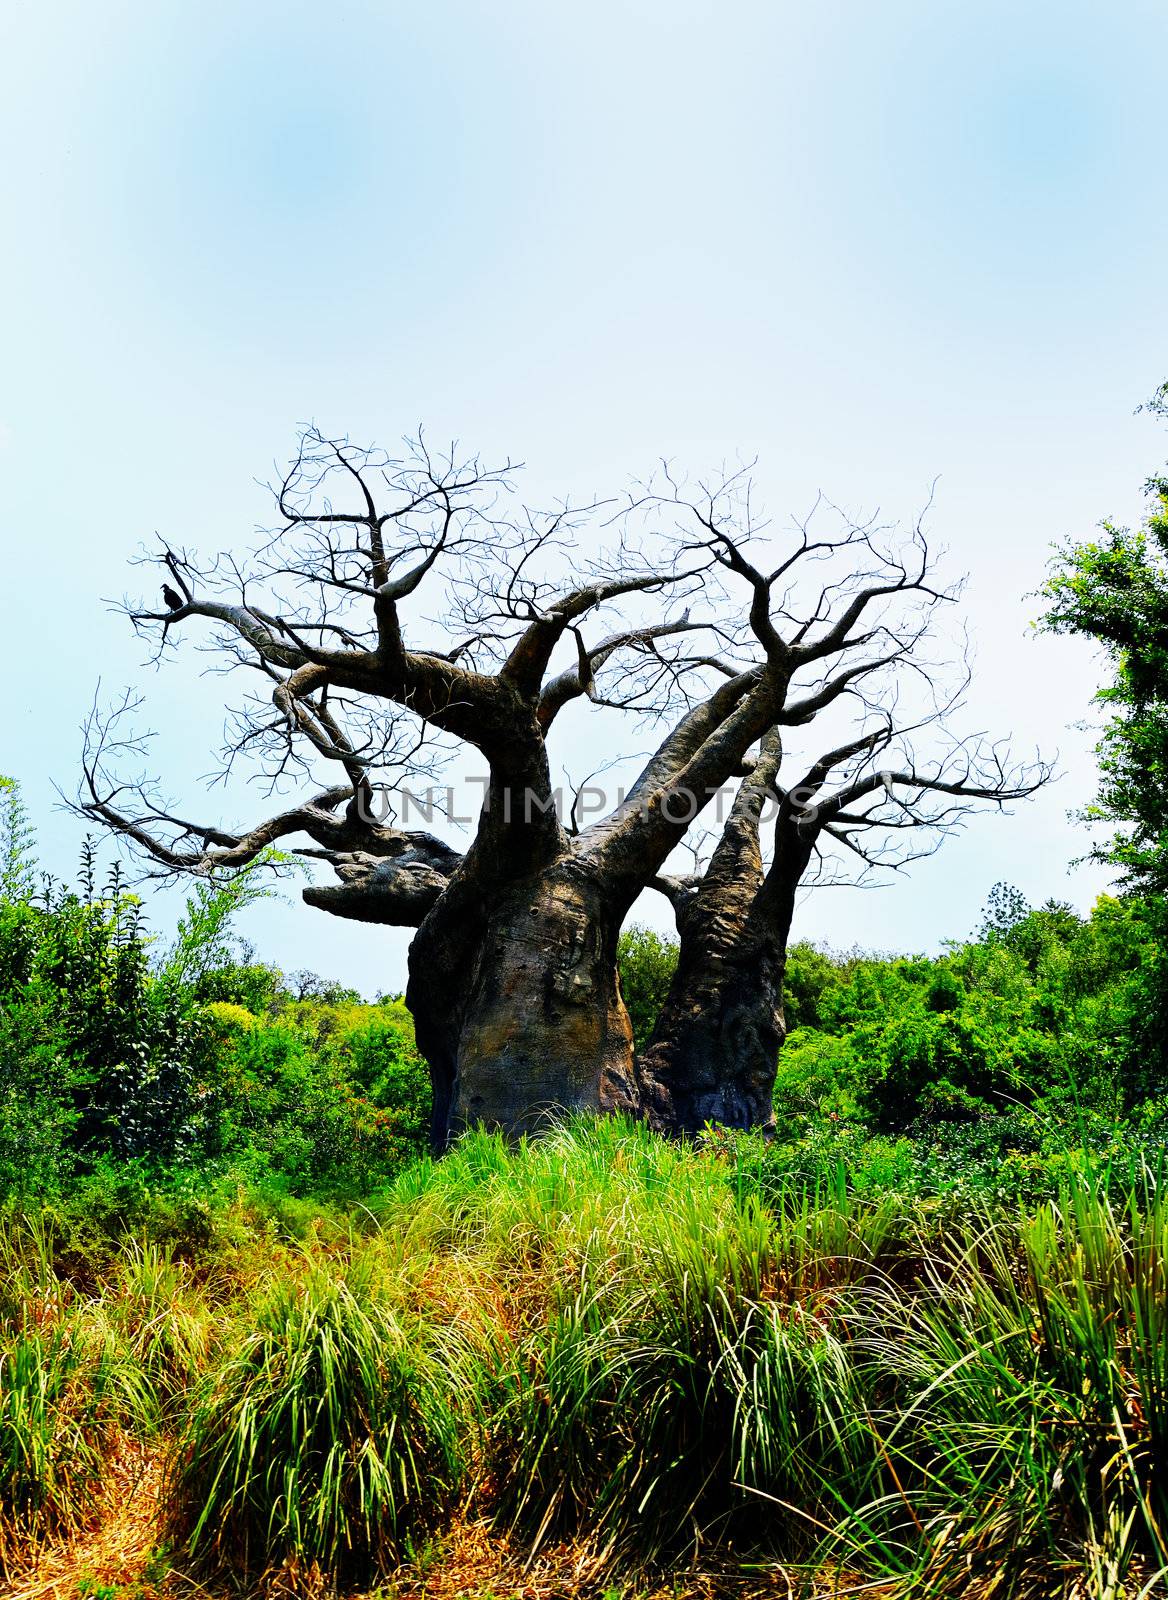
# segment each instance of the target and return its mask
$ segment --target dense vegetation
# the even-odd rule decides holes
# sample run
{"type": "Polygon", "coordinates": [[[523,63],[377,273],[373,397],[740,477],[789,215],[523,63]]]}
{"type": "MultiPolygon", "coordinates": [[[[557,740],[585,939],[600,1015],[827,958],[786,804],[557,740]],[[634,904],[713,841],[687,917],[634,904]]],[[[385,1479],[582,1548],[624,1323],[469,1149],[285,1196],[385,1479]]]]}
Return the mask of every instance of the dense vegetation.
{"type": "MultiPolygon", "coordinates": [[[[198,887],[172,947],[155,953],[142,906],[113,873],[99,888],[87,848],[78,891],[36,880],[18,794],[7,787],[7,840],[24,839],[24,864],[10,866],[0,912],[0,1192],[10,1207],[48,1200],[89,1219],[134,1222],[148,1196],[204,1212],[245,1191],[257,1203],[364,1201],[426,1149],[428,1085],[407,1012],[398,997],[364,1005],[356,993],[303,972],[289,978],[233,948],[229,919],[257,893],[260,866],[231,881],[198,887]]],[[[777,1140],[769,1160],[810,1174],[826,1156],[846,1150],[854,1184],[870,1170],[906,1194],[991,1181],[996,1191],[1052,1196],[1068,1145],[1102,1150],[1151,1146],[1163,1135],[1165,1071],[1157,1018],[1163,1013],[1164,967],[1145,901],[1102,897],[1086,920],[1059,903],[1030,911],[1015,891],[996,887],[979,934],[937,958],[836,955],[801,944],[791,951],[787,979],[788,1036],[776,1083],[777,1140]]],[[[620,941],[622,983],[638,1035],[647,1033],[676,959],[676,945],[652,931],[633,928],[620,941]]]]}
{"type": "Polygon", "coordinates": [[[567,1128],[517,1150],[484,1133],[466,1138],[444,1162],[412,1166],[345,1228],[318,1221],[312,1249],[295,1248],[231,1208],[198,1245],[131,1240],[91,1257],[80,1282],[51,1220],[14,1225],[7,1237],[3,1305],[6,1375],[0,1475],[10,1561],[31,1530],[66,1532],[85,1523],[116,1452],[144,1441],[163,1461],[157,1537],[194,1576],[252,1579],[281,1567],[295,1593],[319,1591],[319,1572],[360,1585],[418,1557],[470,1510],[529,1547],[583,1540],[599,1573],[685,1559],[722,1544],[754,1567],[777,1560],[790,1577],[932,1595],[1048,1594],[1052,1570],[1081,1574],[1084,1594],[1137,1594],[1164,1560],[1168,1455],[1168,1236],[1152,1175],[1140,1167],[1067,1169],[1057,1200],[1021,1211],[974,1205],[942,1221],[926,1206],[854,1193],[827,1162],[818,1189],[792,1186],[771,1152],[740,1134],[688,1149],[616,1120],[567,1128]]]}
{"type": "Polygon", "coordinates": [[[189,902],[173,948],[155,953],[141,901],[125,891],[116,868],[101,886],[87,846],[77,891],[46,881],[36,889],[30,835],[15,787],[7,785],[3,822],[9,864],[0,911],[0,1191],[10,1206],[50,1200],[93,1218],[132,1222],[148,1195],[169,1194],[176,1204],[204,1210],[241,1185],[277,1201],[281,1196],[357,1197],[386,1180],[425,1145],[429,1087],[408,1014],[398,997],[367,1006],[356,993],[303,972],[289,978],[232,950],[230,916],[258,893],[260,868],[222,884],[202,884],[189,902]]]}
{"type": "MultiPolygon", "coordinates": [[[[1120,869],[1127,884],[1162,897],[1168,890],[1168,609],[1168,472],[1159,472],[1145,484],[1149,513],[1135,529],[1104,520],[1097,537],[1065,546],[1054,563],[1044,594],[1048,606],[1042,621],[1048,632],[1085,637],[1102,648],[1111,674],[1096,697],[1107,714],[1098,751],[1101,779],[1097,796],[1084,813],[1086,820],[1113,829],[1095,842],[1094,856],[1120,869]]],[[[1168,386],[1164,384],[1145,409],[1168,421],[1168,386]]]]}
{"type": "MultiPolygon", "coordinates": [[[[157,1545],[190,1572],[366,1584],[411,1562],[471,1512],[528,1547],[582,1540],[600,1576],[728,1549],[742,1560],[939,1595],[1037,1591],[1054,1563],[1095,1576],[1084,1593],[1134,1594],[1167,1559],[1165,1485],[1157,1454],[1168,1449],[1167,1233],[1158,1183],[1167,1095],[1147,1020],[1161,1012],[1162,962],[1144,901],[1102,898],[1087,919],[1054,902],[1036,911],[999,885],[977,935],[933,959],[792,950],[774,1140],[714,1131],[686,1150],[622,1123],[573,1125],[518,1151],[476,1135],[436,1166],[425,1157],[427,1082],[400,999],[372,1003],[308,973],[286,977],[232,943],[231,916],[259,891],[259,872],[199,886],[170,949],[151,941],[142,903],[85,855],[77,891],[39,881],[17,790],[7,785],[0,933],[0,1173],[6,1217],[0,1313],[0,1556],[15,1575],[38,1537],[67,1537],[99,1515],[110,1463],[132,1447],[161,1463],[157,1545]]],[[[649,1028],[677,956],[673,942],[634,928],[621,940],[622,981],[638,1033],[649,1028]]]]}
{"type": "MultiPolygon", "coordinates": [[[[622,1119],[568,1121],[516,1146],[483,1131],[465,1135],[439,1164],[425,1155],[429,1086],[404,1004],[259,963],[231,929],[279,857],[199,881],[169,949],[149,934],[145,905],[85,850],[76,890],[41,879],[16,784],[0,780],[0,1564],[21,1595],[152,1596],[242,1588],[305,1596],[374,1585],[382,1596],[417,1594],[470,1528],[523,1555],[506,1592],[622,1594],[697,1561],[696,1594],[723,1584],[756,1592],[1150,1600],[1168,1579],[1168,1222],[1163,1189],[1168,1080],[1161,750],[1168,682],[1161,642],[1167,526],[1160,480],[1148,525],[1063,551],[1048,588],[1047,628],[1100,638],[1109,654],[1100,797],[1088,816],[1116,829],[1095,851],[1124,875],[1085,917],[1055,899],[1033,909],[1007,884],[991,887],[981,927],[934,958],[791,948],[772,1137],[711,1129],[677,1144],[622,1119]],[[137,1502],[147,1504],[139,1558],[107,1583],[85,1553],[87,1532],[137,1502]],[[44,1543],[82,1553],[58,1580],[31,1569],[44,1543]],[[534,1589],[527,1568],[564,1551],[556,1577],[534,1589]]],[[[620,981],[639,1043],[650,1034],[678,959],[675,941],[632,927],[620,941],[620,981]]],[[[497,1595],[497,1577],[457,1591],[497,1595]]]]}
{"type": "MultiPolygon", "coordinates": [[[[970,1182],[981,1171],[999,1187],[1012,1175],[1038,1182],[1044,1149],[1058,1162],[1069,1143],[1151,1142],[1164,1136],[1166,1073],[1159,1017],[1164,1013],[1165,973],[1154,913],[1144,901],[1102,896],[1086,919],[1056,901],[1032,911],[1016,890],[998,884],[991,892],[980,931],[939,958],[834,954],[801,943],[788,959],[786,1011],[791,1030],[780,1057],[774,1102],[780,1147],[796,1165],[801,1147],[846,1146],[853,1161],[878,1162],[886,1182],[895,1170],[898,1184],[970,1182]]],[[[622,973],[635,1028],[643,1029],[667,984],[676,949],[650,930],[632,930],[621,939],[622,973]]]]}

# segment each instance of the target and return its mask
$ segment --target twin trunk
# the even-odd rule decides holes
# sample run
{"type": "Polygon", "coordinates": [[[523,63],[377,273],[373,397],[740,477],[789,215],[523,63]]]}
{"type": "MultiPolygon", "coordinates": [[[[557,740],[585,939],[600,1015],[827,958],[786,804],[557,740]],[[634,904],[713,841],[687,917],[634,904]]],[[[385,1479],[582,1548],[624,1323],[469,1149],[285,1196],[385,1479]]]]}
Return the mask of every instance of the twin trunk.
{"type": "Polygon", "coordinates": [[[782,1000],[786,948],[765,931],[703,961],[700,948],[718,943],[716,932],[706,928],[685,953],[637,1069],[644,1117],[657,1130],[667,1133],[694,1133],[710,1122],[737,1128],[771,1127],[773,1089],[777,1059],[785,1034],[782,1000]]]}
{"type": "Polygon", "coordinates": [[[787,948],[797,887],[809,859],[810,845],[793,824],[779,829],[774,863],[765,875],[759,845],[759,814],[766,796],[772,765],[761,761],[756,777],[743,785],[705,875],[695,884],[674,885],[671,893],[680,940],[678,964],[668,994],[637,1068],[645,1120],[662,1132],[694,1133],[709,1122],[740,1128],[772,1127],[772,1097],[778,1054],[786,1035],[783,996],[787,948]]]}
{"type": "Polygon", "coordinates": [[[768,1124],[777,1055],[783,1038],[782,993],[786,935],[751,914],[754,894],[744,889],[738,906],[727,906],[728,895],[696,895],[679,916],[681,947],[678,969],[647,1051],[634,1065],[631,1028],[617,977],[616,944],[627,905],[586,858],[567,854],[549,868],[483,896],[468,881],[449,892],[422,925],[411,949],[407,1001],[415,1019],[419,1047],[430,1063],[433,1087],[433,1145],[438,1152],[468,1126],[485,1123],[514,1135],[533,1131],[564,1111],[625,1111],[668,1133],[694,1132],[709,1120],[743,1128],[768,1124]]]}

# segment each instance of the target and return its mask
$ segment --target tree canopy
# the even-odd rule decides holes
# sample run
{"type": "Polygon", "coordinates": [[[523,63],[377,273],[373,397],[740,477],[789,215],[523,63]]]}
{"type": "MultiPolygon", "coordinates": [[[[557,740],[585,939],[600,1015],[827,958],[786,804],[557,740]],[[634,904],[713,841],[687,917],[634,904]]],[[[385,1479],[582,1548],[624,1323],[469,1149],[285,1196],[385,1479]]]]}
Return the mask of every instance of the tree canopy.
{"type": "MultiPolygon", "coordinates": [[[[1145,486],[1149,507],[1145,520],[1134,529],[1105,520],[1097,538],[1063,545],[1057,555],[1042,594],[1047,606],[1040,623],[1049,632],[1086,638],[1103,647],[1111,676],[1097,696],[1106,716],[1098,751],[1101,777],[1098,793],[1083,815],[1090,822],[1111,825],[1115,831],[1094,846],[1095,858],[1121,868],[1126,883],[1162,895],[1168,887],[1168,475],[1150,477],[1145,486]]],[[[1168,420],[1168,383],[1159,389],[1146,409],[1168,420]]]]}

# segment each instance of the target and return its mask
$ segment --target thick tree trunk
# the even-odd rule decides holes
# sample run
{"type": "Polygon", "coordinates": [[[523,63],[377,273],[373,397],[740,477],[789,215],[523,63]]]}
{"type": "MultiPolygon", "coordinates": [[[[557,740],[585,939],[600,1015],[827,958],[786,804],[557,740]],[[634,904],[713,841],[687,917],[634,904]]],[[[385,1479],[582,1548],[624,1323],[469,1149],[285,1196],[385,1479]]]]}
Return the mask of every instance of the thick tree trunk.
{"type": "Polygon", "coordinates": [[[779,1051],[784,1038],[783,991],[786,942],[745,916],[732,940],[724,918],[695,902],[682,929],[681,954],[673,983],[637,1070],[645,1117],[654,1128],[666,1133],[694,1133],[710,1122],[740,1128],[772,1126],[771,1101],[779,1051]]]}
{"type": "Polygon", "coordinates": [[[551,1115],[577,1110],[637,1112],[631,1028],[616,978],[616,940],[625,909],[589,860],[566,853],[548,867],[516,882],[494,886],[488,900],[478,897],[470,880],[446,896],[422,925],[412,947],[407,1002],[414,1015],[419,1047],[430,1062],[434,1084],[434,1146],[439,1151],[463,1129],[479,1123],[513,1135],[536,1130],[551,1115]]]}
{"type": "Polygon", "coordinates": [[[777,829],[775,861],[764,877],[758,822],[782,753],[776,736],[765,742],[755,772],[743,784],[705,875],[695,884],[674,884],[672,895],[680,940],[678,967],[647,1046],[636,1066],[645,1119],[662,1132],[693,1133],[709,1122],[740,1128],[770,1127],[777,1057],[785,1036],[783,989],[787,946],[797,886],[809,859],[810,843],[792,823],[777,829]]]}
{"type": "Polygon", "coordinates": [[[637,1069],[646,1121],[663,1133],[697,1133],[708,1121],[734,1128],[770,1128],[774,1073],[786,1030],[782,1016],[782,975],[787,954],[767,939],[756,946],[744,947],[708,966],[688,963],[662,1009],[637,1069]]]}

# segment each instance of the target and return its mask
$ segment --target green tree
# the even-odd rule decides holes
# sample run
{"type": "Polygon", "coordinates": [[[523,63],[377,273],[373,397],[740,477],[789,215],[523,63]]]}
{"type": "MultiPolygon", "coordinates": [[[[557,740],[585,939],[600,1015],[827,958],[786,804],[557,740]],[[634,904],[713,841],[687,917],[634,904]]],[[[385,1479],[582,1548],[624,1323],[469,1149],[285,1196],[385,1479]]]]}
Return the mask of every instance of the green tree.
{"type": "Polygon", "coordinates": [[[621,990],[633,1030],[635,1048],[639,1051],[648,1039],[669,989],[677,965],[678,949],[676,941],[641,925],[633,925],[620,934],[617,953],[621,990]]]}
{"type": "Polygon", "coordinates": [[[15,779],[0,774],[0,902],[27,903],[33,896],[36,865],[35,834],[22,799],[20,787],[15,779]]]}
{"type": "Polygon", "coordinates": [[[292,858],[268,848],[233,874],[213,873],[196,882],[193,894],[186,901],[184,916],[178,918],[175,940],[160,965],[160,976],[172,984],[197,983],[216,970],[233,965],[232,923],[239,913],[251,905],[274,896],[265,868],[288,869],[292,858]]]}
{"type": "MultiPolygon", "coordinates": [[[[1137,529],[1104,522],[1097,539],[1061,546],[1042,594],[1048,605],[1039,625],[1046,631],[1088,638],[1104,648],[1111,676],[1097,695],[1107,714],[1099,747],[1101,774],[1099,793],[1083,815],[1089,820],[1113,825],[1115,831],[1091,852],[1096,859],[1121,867],[1126,885],[1164,895],[1168,883],[1168,477],[1160,473],[1145,484],[1150,511],[1137,529]]],[[[1168,387],[1165,383],[1146,408],[1168,420],[1168,387]]]]}
{"type": "MultiPolygon", "coordinates": [[[[1119,868],[1124,889],[1147,897],[1141,913],[1151,939],[1133,996],[1126,1065],[1128,1085],[1152,1097],[1161,1093],[1168,1074],[1168,727],[1168,469],[1146,481],[1147,515],[1135,530],[1104,521],[1098,539],[1060,548],[1043,593],[1048,605],[1040,624],[1046,631],[1089,638],[1103,648],[1111,675],[1096,697],[1107,713],[1098,749],[1101,775],[1098,794],[1082,815],[1087,821],[1108,825],[1112,831],[1092,849],[1093,858],[1119,868]]],[[[1163,384],[1145,409],[1168,421],[1168,384],[1163,384]]]]}

